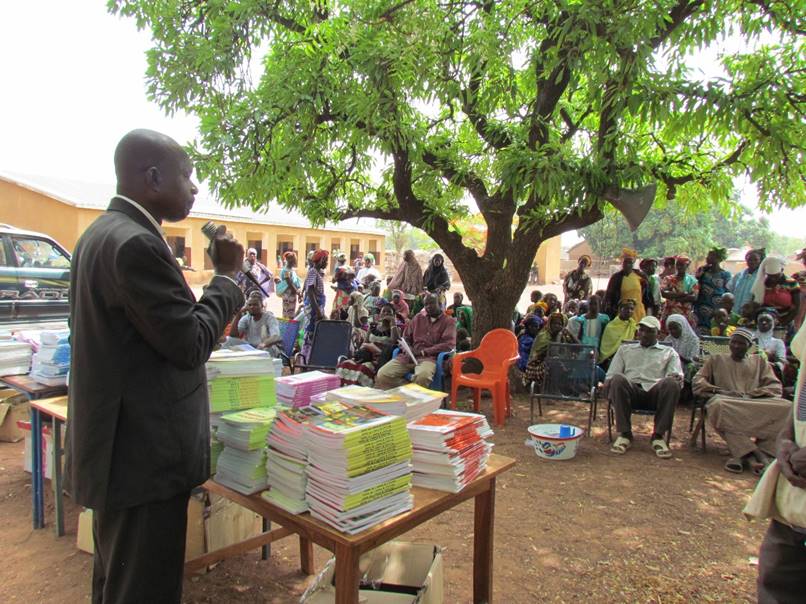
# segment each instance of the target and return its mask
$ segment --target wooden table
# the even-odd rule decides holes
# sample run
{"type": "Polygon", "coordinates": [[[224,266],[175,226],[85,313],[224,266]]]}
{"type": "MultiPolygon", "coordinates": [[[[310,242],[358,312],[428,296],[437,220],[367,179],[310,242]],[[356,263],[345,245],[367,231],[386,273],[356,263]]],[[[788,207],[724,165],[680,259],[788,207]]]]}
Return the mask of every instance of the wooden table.
{"type": "Polygon", "coordinates": [[[55,499],[56,525],[56,534],[61,537],[64,533],[62,497],[61,459],[63,452],[61,438],[61,426],[67,420],[67,386],[48,386],[35,381],[29,375],[3,377],[0,382],[23,394],[29,399],[31,407],[32,480],[32,522],[34,530],[44,528],[44,501],[42,461],[42,415],[45,414],[51,418],[53,432],[53,478],[52,483],[55,499]]]}
{"type": "Polygon", "coordinates": [[[187,572],[192,572],[225,558],[243,553],[292,534],[299,535],[301,570],[307,574],[314,574],[313,559],[313,543],[335,553],[336,604],[357,604],[360,575],[359,560],[362,554],[409,531],[419,525],[471,498],[475,498],[474,533],[473,602],[477,604],[492,602],[494,509],[496,476],[516,465],[514,459],[492,454],[486,471],[467,486],[462,492],[455,494],[415,487],[411,490],[414,497],[414,508],[356,535],[345,534],[307,514],[295,515],[263,499],[259,494],[244,495],[210,480],[203,486],[209,491],[225,497],[281,526],[273,530],[188,561],[185,567],[187,572]]]}

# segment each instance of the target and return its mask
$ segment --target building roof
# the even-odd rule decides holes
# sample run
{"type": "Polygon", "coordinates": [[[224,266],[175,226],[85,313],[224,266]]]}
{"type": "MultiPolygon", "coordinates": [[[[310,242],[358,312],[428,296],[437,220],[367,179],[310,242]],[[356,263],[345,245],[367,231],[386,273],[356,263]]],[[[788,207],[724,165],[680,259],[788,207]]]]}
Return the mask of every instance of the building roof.
{"type": "MultiPolygon", "coordinates": [[[[41,194],[72,207],[99,210],[105,210],[115,192],[115,184],[80,181],[52,176],[32,175],[0,170],[0,179],[41,194]]],[[[226,208],[205,191],[200,191],[189,216],[221,221],[233,221],[300,228],[312,228],[310,221],[300,213],[275,206],[266,206],[265,211],[258,212],[248,207],[226,208]]],[[[334,224],[328,224],[320,228],[324,230],[375,235],[385,235],[384,231],[375,227],[374,220],[362,219],[350,219],[334,224]]]]}

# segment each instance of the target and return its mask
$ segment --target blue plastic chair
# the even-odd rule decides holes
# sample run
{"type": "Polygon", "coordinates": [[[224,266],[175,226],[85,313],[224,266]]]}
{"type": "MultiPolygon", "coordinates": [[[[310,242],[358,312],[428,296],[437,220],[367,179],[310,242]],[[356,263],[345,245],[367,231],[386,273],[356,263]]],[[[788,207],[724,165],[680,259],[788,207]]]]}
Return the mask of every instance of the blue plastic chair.
{"type": "Polygon", "coordinates": [[[278,318],[280,330],[280,334],[282,338],[282,348],[281,355],[284,365],[288,366],[292,374],[294,369],[293,355],[300,329],[300,322],[296,320],[283,318],[278,318]]]}
{"type": "MultiPolygon", "coordinates": [[[[455,350],[443,352],[438,354],[436,362],[436,370],[429,388],[438,391],[447,392],[444,387],[445,378],[444,367],[444,361],[448,358],[453,355],[455,350]]],[[[400,348],[394,348],[392,355],[393,359],[397,357],[400,352],[400,348]]],[[[411,382],[413,379],[413,373],[411,372],[405,375],[406,379],[411,382]]]]}

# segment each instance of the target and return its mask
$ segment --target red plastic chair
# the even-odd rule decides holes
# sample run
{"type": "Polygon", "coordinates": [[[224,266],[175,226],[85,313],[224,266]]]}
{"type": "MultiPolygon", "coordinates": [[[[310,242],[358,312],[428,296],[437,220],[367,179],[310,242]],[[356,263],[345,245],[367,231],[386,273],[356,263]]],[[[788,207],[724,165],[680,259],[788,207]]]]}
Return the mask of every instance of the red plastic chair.
{"type": "Polygon", "coordinates": [[[510,412],[509,368],[518,358],[518,349],[517,340],[513,332],[507,329],[494,329],[485,335],[477,349],[466,352],[458,353],[453,357],[451,387],[451,408],[456,409],[457,392],[460,385],[474,389],[474,410],[479,413],[481,390],[485,389],[490,391],[492,395],[496,426],[504,425],[505,418],[510,412]],[[463,360],[471,358],[477,359],[484,365],[481,374],[465,374],[461,373],[463,360]]]}

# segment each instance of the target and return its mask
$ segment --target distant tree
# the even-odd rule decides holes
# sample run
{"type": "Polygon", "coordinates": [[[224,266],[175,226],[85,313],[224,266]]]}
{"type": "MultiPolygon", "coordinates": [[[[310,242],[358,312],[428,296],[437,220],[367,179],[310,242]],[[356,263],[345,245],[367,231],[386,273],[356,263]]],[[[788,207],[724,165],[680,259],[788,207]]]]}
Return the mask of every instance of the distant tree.
{"type": "Polygon", "coordinates": [[[712,247],[736,248],[745,246],[768,247],[774,236],[766,218],[756,219],[741,205],[734,206],[733,211],[727,214],[715,207],[692,213],[673,201],[660,208],[653,208],[636,231],[631,232],[622,216],[614,212],[608,212],[601,221],[580,230],[580,235],[586,240],[597,255],[608,258],[618,256],[624,247],[634,248],[642,255],[657,257],[685,253],[693,258],[703,258],[712,247]]]}
{"type": "Polygon", "coordinates": [[[598,222],[609,203],[625,200],[632,189],[657,187],[657,201],[675,198],[688,207],[730,206],[733,177],[749,173],[765,204],[794,206],[806,203],[804,153],[803,27],[805,3],[755,0],[533,0],[367,0],[267,2],[263,0],[108,0],[111,11],[134,18],[140,28],[149,28],[153,42],[146,75],[151,96],[168,112],[183,110],[198,116],[201,133],[192,153],[198,170],[225,204],[263,207],[268,204],[301,210],[315,225],[352,216],[404,221],[425,231],[451,259],[474,306],[474,337],[509,324],[539,245],[548,238],[598,222]],[[740,51],[723,55],[724,76],[706,81],[689,67],[692,56],[730,34],[744,42],[740,51]],[[465,243],[454,221],[467,214],[471,199],[486,222],[486,243],[481,253],[465,243]]]}
{"type": "Polygon", "coordinates": [[[378,220],[377,225],[386,232],[386,247],[399,253],[408,247],[411,239],[411,226],[404,222],[388,220],[378,220]]]}

